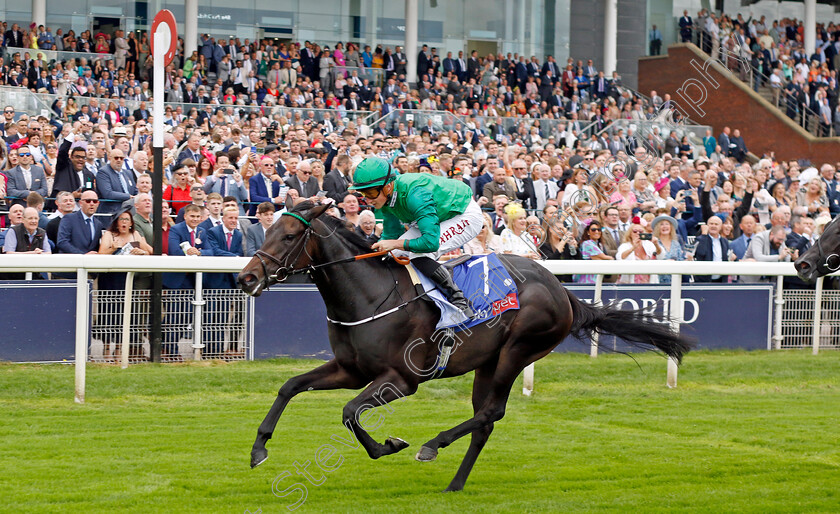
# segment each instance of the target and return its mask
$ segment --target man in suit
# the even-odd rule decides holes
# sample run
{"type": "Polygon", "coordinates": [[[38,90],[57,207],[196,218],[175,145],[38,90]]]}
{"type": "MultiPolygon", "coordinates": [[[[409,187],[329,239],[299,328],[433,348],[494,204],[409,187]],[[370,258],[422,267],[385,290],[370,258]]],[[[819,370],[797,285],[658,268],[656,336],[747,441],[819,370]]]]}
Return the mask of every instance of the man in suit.
{"type": "MultiPolygon", "coordinates": [[[[752,240],[744,255],[744,261],[772,262],[790,262],[792,259],[793,251],[786,246],[786,240],[785,227],[781,225],[775,225],[768,230],[758,233],[753,236],[752,240]]],[[[745,276],[740,279],[748,283],[760,282],[760,277],[749,277],[745,276]]]]}
{"type": "MultiPolygon", "coordinates": [[[[213,256],[240,257],[244,255],[242,232],[237,228],[238,224],[239,210],[235,207],[227,207],[222,214],[222,224],[214,227],[206,232],[206,245],[211,251],[213,256]]],[[[204,323],[205,330],[203,335],[206,346],[205,353],[211,356],[222,356],[225,334],[224,325],[231,324],[230,299],[211,295],[208,300],[204,323]]],[[[236,289],[236,273],[210,273],[205,275],[205,287],[209,289],[236,289]]],[[[239,349],[235,346],[238,341],[238,330],[231,328],[231,352],[235,352],[239,349]]],[[[233,325],[237,325],[234,319],[233,325]]]]}
{"type": "Polygon", "coordinates": [[[688,15],[688,11],[684,9],[684,14],[679,20],[680,34],[681,38],[681,42],[691,42],[692,36],[693,23],[692,18],[688,15]]]}
{"type": "Polygon", "coordinates": [[[311,179],[311,167],[309,162],[305,160],[298,165],[296,176],[286,178],[285,183],[289,188],[297,191],[300,198],[310,198],[315,196],[319,191],[317,180],[311,179]]]}
{"type": "Polygon", "coordinates": [[[556,199],[559,188],[556,182],[552,180],[550,167],[546,164],[541,163],[534,167],[533,175],[535,178],[533,185],[536,203],[535,207],[538,211],[542,211],[545,207],[548,200],[556,199]]]}
{"type": "MultiPolygon", "coordinates": [[[[624,236],[624,231],[620,230],[619,225],[620,218],[618,209],[614,206],[610,206],[601,211],[602,229],[602,236],[601,240],[603,245],[605,254],[614,258],[624,236]]],[[[614,283],[619,280],[620,275],[609,275],[604,278],[604,282],[614,283]]]]}
{"type": "Polygon", "coordinates": [[[248,200],[248,192],[242,176],[237,170],[230,165],[228,156],[224,154],[217,157],[216,169],[213,174],[206,179],[203,188],[208,195],[212,193],[217,193],[223,197],[230,196],[236,199],[240,208],[240,215],[245,216],[244,205],[248,200]]]}
{"type": "MultiPolygon", "coordinates": [[[[417,79],[421,80],[423,76],[428,72],[429,65],[430,63],[428,55],[428,46],[424,44],[421,50],[418,54],[417,59],[416,69],[417,73],[417,79]]],[[[400,51],[400,46],[396,48],[400,51]]]]}
{"type": "Polygon", "coordinates": [[[21,204],[25,206],[27,196],[32,192],[37,192],[43,197],[48,197],[48,185],[45,172],[43,168],[39,166],[33,165],[33,157],[27,145],[23,145],[18,149],[19,165],[6,172],[7,178],[6,191],[8,196],[14,198],[13,205],[21,204]]]}
{"type": "Polygon", "coordinates": [[[457,73],[457,62],[452,56],[452,52],[447,52],[446,57],[443,61],[443,72],[445,77],[450,73],[457,73]]]}
{"type": "Polygon", "coordinates": [[[96,179],[94,174],[85,167],[85,162],[87,150],[87,144],[83,141],[75,142],[72,133],[65,140],[59,148],[55,170],[55,176],[52,194],[54,196],[63,191],[72,193],[75,198],[80,198],[82,189],[95,189],[96,179]]]}
{"type": "Polygon", "coordinates": [[[486,198],[488,202],[493,200],[496,196],[501,195],[507,196],[512,201],[517,199],[516,188],[513,180],[507,176],[504,168],[499,167],[493,172],[492,180],[484,185],[483,189],[482,196],[486,198]]]}
{"type": "Polygon", "coordinates": [[[459,51],[457,61],[456,59],[457,67],[455,72],[458,78],[458,81],[462,83],[466,81],[468,77],[468,69],[466,60],[464,59],[464,55],[463,51],[459,51]]]}
{"type": "MultiPolygon", "coordinates": [[[[206,231],[198,227],[201,221],[202,208],[194,203],[183,207],[184,215],[184,221],[173,226],[169,229],[168,254],[174,256],[202,256],[213,255],[212,250],[206,246],[206,231]],[[182,249],[181,244],[186,242],[186,252],[182,249]]],[[[189,330],[190,314],[191,310],[187,301],[175,301],[170,303],[163,321],[163,325],[175,328],[164,332],[163,353],[164,357],[179,359],[177,344],[183,334],[189,330]]],[[[163,273],[163,286],[168,289],[194,289],[194,273],[163,273]]]]}
{"type": "Polygon", "coordinates": [[[468,70],[468,78],[473,78],[479,81],[480,79],[481,64],[478,58],[478,52],[474,49],[471,54],[467,64],[468,70]]]}
{"type": "Polygon", "coordinates": [[[125,156],[122,150],[115,149],[111,151],[109,163],[100,168],[96,176],[96,185],[100,199],[107,200],[100,203],[99,208],[99,213],[113,214],[118,212],[123,202],[137,195],[137,190],[133,171],[125,171],[123,167],[125,156]]]}
{"type": "Polygon", "coordinates": [[[150,112],[147,108],[145,101],[141,101],[138,108],[134,110],[133,115],[135,121],[143,120],[148,121],[150,116],[150,112]]]}
{"type": "Polygon", "coordinates": [[[376,232],[376,221],[375,216],[371,210],[364,210],[359,215],[359,225],[356,227],[355,232],[366,240],[371,245],[380,239],[376,232]]]}
{"type": "Polygon", "coordinates": [[[258,165],[260,173],[254,175],[249,179],[250,200],[252,204],[249,211],[249,216],[255,216],[258,203],[267,202],[273,203],[278,210],[284,207],[283,203],[286,199],[286,194],[280,194],[280,190],[282,179],[277,175],[274,161],[269,156],[263,156],[258,165]]]}
{"type": "Polygon", "coordinates": [[[723,131],[718,138],[719,145],[721,146],[722,151],[725,156],[730,156],[730,140],[729,136],[730,132],[730,127],[724,127],[723,131]]]}
{"type": "Polygon", "coordinates": [[[351,183],[350,171],[352,164],[350,157],[346,153],[336,157],[333,164],[333,170],[326,174],[324,178],[323,185],[328,197],[333,199],[337,203],[341,202],[347,194],[348,187],[351,183]]]}
{"type": "Polygon", "coordinates": [[[756,224],[755,218],[751,215],[747,214],[741,218],[739,226],[741,231],[741,235],[730,243],[730,249],[734,252],[737,259],[742,260],[755,234],[756,224]]]}
{"type": "Polygon", "coordinates": [[[838,188],[838,182],[834,179],[835,173],[835,168],[830,164],[825,163],[820,168],[820,175],[822,180],[826,187],[826,196],[828,200],[830,213],[832,217],[833,217],[840,213],[840,188],[838,188]]]}
{"type": "Polygon", "coordinates": [[[182,163],[186,159],[191,159],[197,163],[201,160],[200,145],[200,135],[197,130],[189,135],[187,142],[187,146],[178,156],[176,162],[176,166],[182,163]]]}
{"type": "Polygon", "coordinates": [[[533,179],[527,176],[527,164],[524,160],[516,159],[511,164],[512,174],[512,178],[515,186],[517,199],[522,202],[523,206],[527,209],[536,209],[537,205],[533,179]]]}
{"type": "Polygon", "coordinates": [[[246,233],[246,244],[245,257],[252,257],[262,246],[265,240],[265,234],[274,222],[274,214],[276,210],[274,206],[271,202],[262,202],[257,207],[257,218],[258,222],[251,225],[246,233]]]}
{"type": "MultiPolygon", "coordinates": [[[[729,242],[725,237],[721,237],[722,219],[716,215],[709,218],[706,223],[708,228],[708,233],[697,236],[694,258],[697,261],[722,262],[735,259],[734,252],[730,257],[729,252],[729,242]]],[[[727,276],[715,275],[710,276],[706,275],[695,275],[695,282],[727,282],[727,276]]]]}
{"type": "Polygon", "coordinates": [[[97,253],[102,232],[106,227],[98,218],[94,217],[100,200],[94,190],[85,190],[81,195],[78,211],[67,214],[62,218],[58,228],[57,253],[80,254],[88,254],[97,253]]]}
{"type": "Polygon", "coordinates": [[[515,75],[517,84],[519,87],[520,93],[524,94],[525,90],[525,86],[527,82],[528,76],[528,69],[525,60],[524,56],[520,56],[519,61],[515,67],[515,75]]]}
{"type": "Polygon", "coordinates": [[[5,41],[5,46],[9,47],[22,48],[23,46],[23,34],[19,27],[17,23],[13,23],[12,28],[5,33],[4,43],[5,41]]]}

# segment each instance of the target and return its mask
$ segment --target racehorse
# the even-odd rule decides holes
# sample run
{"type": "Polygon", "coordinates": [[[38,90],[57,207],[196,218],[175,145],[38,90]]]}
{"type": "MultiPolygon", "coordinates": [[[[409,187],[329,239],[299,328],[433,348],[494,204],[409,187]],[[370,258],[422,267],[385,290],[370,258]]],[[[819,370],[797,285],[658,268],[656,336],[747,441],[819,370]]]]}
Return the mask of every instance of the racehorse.
{"type": "Polygon", "coordinates": [[[813,282],[819,277],[838,271],[840,265],[840,223],[837,216],[825,226],[822,234],[812,246],[795,261],[794,266],[800,278],[807,282],[813,282]]]}
{"type": "MultiPolygon", "coordinates": [[[[285,280],[289,275],[309,270],[326,305],[330,345],[335,357],[321,366],[285,382],[260,427],[251,454],[251,468],[263,463],[268,455],[265,446],[289,400],[304,390],[365,389],[343,408],[343,422],[373,460],[406,449],[408,443],[394,436],[379,444],[365,431],[359,418],[366,410],[415,393],[420,383],[432,379],[439,352],[438,340],[433,337],[440,310],[415,290],[408,269],[390,259],[355,259],[372,251],[368,244],[336,218],[322,215],[329,206],[306,201],[284,215],[268,229],[263,246],[237,277],[241,290],[256,297],[269,285],[285,280]]],[[[434,461],[438,450],[471,433],[469,449],[447,491],[461,490],[496,421],[502,420],[513,383],[527,365],[549,354],[569,333],[581,338],[597,332],[617,335],[642,349],[657,349],[679,361],[692,345],[689,340],[674,333],[668,324],[641,311],[625,311],[615,308],[590,306],[569,293],[549,271],[530,259],[506,255],[500,257],[517,285],[520,309],[507,311],[497,317],[457,334],[461,338],[440,378],[455,377],[475,370],[472,397],[474,416],[425,443],[415,457],[420,461],[434,461]]]]}

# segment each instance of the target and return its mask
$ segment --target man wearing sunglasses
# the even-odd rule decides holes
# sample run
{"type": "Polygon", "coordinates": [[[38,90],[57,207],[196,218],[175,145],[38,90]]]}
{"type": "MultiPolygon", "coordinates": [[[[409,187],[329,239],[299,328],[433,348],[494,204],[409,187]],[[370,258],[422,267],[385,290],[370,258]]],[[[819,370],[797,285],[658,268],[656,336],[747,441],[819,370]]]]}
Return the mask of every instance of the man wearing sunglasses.
{"type": "Polygon", "coordinates": [[[18,149],[19,164],[10,170],[6,172],[7,178],[7,195],[14,198],[13,205],[19,204],[25,206],[28,195],[32,192],[38,192],[43,198],[48,196],[48,186],[45,171],[41,166],[34,165],[32,153],[27,145],[23,145],[18,149]]]}
{"type": "Polygon", "coordinates": [[[98,218],[94,216],[99,205],[99,200],[96,192],[92,190],[86,190],[81,193],[78,211],[65,215],[61,220],[58,231],[57,246],[59,253],[84,254],[97,253],[99,246],[102,231],[106,228],[103,222],[98,218]]]}
{"type": "Polygon", "coordinates": [[[83,141],[74,141],[74,135],[70,133],[59,148],[55,170],[55,177],[52,194],[54,196],[63,191],[71,192],[76,199],[80,198],[82,189],[94,189],[96,181],[95,175],[85,166],[87,154],[87,143],[83,141]]]}
{"type": "Polygon", "coordinates": [[[416,268],[433,281],[449,300],[470,319],[474,314],[469,303],[446,269],[435,260],[442,255],[461,246],[476,237],[482,228],[483,218],[480,208],[473,199],[470,187],[462,181],[421,173],[399,175],[386,160],[378,157],[368,157],[358,165],[354,174],[354,183],[349,189],[359,191],[373,207],[382,212],[384,221],[384,229],[380,240],[371,247],[376,250],[396,251],[409,256],[416,268]],[[410,224],[408,231],[404,231],[403,224],[410,224]]]}
{"type": "Polygon", "coordinates": [[[109,163],[101,167],[96,176],[97,182],[97,189],[101,200],[107,200],[101,202],[99,208],[100,213],[114,214],[120,210],[122,203],[137,195],[137,190],[133,171],[126,171],[123,166],[125,155],[121,149],[113,149],[109,156],[109,163]]]}

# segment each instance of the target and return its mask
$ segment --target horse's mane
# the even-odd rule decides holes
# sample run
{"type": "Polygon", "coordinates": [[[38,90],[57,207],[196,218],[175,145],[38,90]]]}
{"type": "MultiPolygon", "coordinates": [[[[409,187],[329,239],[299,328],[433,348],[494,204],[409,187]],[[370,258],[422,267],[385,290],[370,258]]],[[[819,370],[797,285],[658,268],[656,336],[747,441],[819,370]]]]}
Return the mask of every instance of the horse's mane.
{"type": "MultiPolygon", "coordinates": [[[[351,230],[345,221],[328,214],[324,214],[316,218],[323,223],[334,233],[339,235],[358,249],[366,253],[372,251],[370,245],[367,240],[355,232],[355,230],[351,230]]],[[[300,214],[317,206],[314,202],[306,201],[295,205],[291,212],[300,214]]]]}

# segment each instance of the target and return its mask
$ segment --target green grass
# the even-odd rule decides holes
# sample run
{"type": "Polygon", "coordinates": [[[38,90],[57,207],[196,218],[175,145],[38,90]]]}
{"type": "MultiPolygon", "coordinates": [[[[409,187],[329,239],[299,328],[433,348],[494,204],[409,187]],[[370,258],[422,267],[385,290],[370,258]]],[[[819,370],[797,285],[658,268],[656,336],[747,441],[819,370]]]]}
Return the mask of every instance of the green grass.
{"type": "Polygon", "coordinates": [[[332,441],[344,460],[318,487],[307,483],[308,497],[297,512],[545,512],[592,511],[635,512],[840,512],[840,413],[840,353],[768,352],[697,352],[686,357],[675,391],[665,388],[665,360],[653,355],[637,355],[639,366],[623,355],[606,355],[594,360],[579,354],[552,355],[537,364],[535,396],[521,396],[521,379],[515,387],[504,419],[498,424],[462,493],[440,494],[454,475],[468,444],[468,436],[442,451],[434,463],[418,463],[412,458],[422,443],[470,416],[471,376],[425,384],[415,396],[397,402],[373,435],[379,442],[389,435],[405,438],[413,446],[399,454],[372,462],[361,449],[352,450],[330,440],[332,435],[348,435],[340,422],[342,406],[355,395],[352,391],[306,392],[291,402],[268,446],[270,459],[254,471],[248,468],[249,451],[257,428],[284,379],[312,368],[318,362],[295,360],[155,366],[142,364],[126,370],[105,366],[88,367],[86,405],[72,402],[73,367],[0,364],[0,510],[7,512],[246,512],[281,513],[296,495],[280,498],[272,494],[272,482],[286,470],[293,476],[278,481],[278,491],[305,480],[294,473],[294,462],[311,461],[312,475],[322,478],[314,462],[317,448],[332,441]]]}

